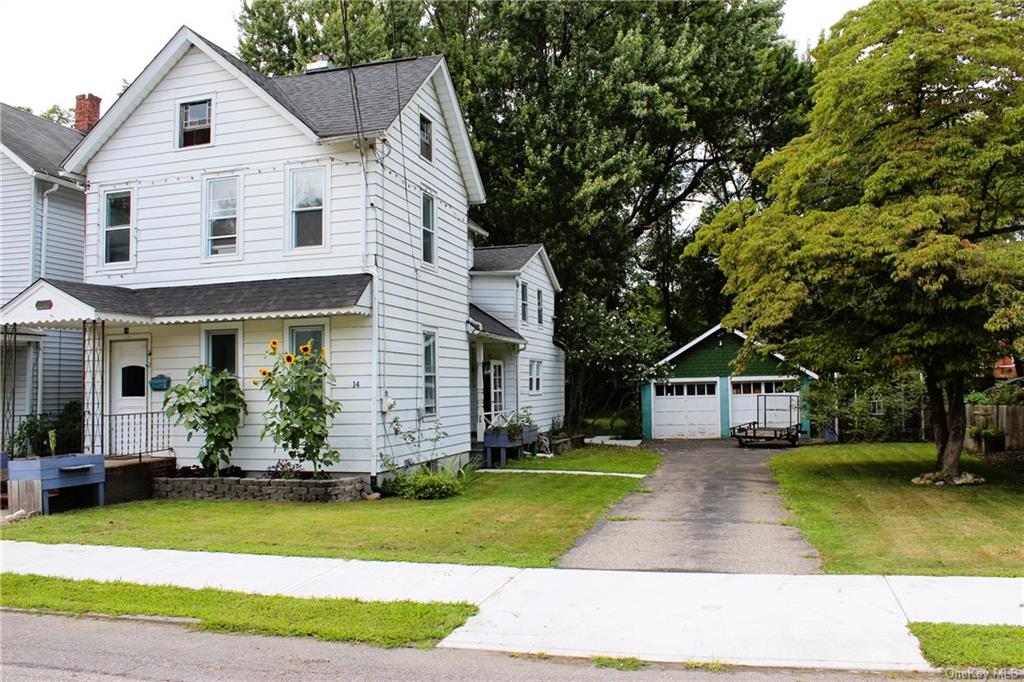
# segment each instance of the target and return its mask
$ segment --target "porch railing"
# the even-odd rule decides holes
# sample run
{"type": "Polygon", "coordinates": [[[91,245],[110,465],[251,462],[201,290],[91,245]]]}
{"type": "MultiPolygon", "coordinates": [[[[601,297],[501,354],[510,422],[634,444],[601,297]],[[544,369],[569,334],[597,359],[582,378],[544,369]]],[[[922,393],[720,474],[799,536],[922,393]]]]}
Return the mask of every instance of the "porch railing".
{"type": "Polygon", "coordinates": [[[105,428],[103,450],[106,457],[140,456],[165,452],[170,450],[171,423],[166,413],[159,411],[105,415],[103,419],[105,428]]]}
{"type": "MultiPolygon", "coordinates": [[[[95,441],[86,436],[84,450],[103,451],[106,457],[125,457],[170,452],[172,422],[163,411],[118,414],[103,416],[102,440],[98,428],[95,441]]],[[[32,414],[17,414],[10,417],[0,450],[17,455],[38,455],[49,452],[46,433],[37,434],[21,445],[22,450],[27,446],[28,452],[13,453],[12,449],[15,445],[15,436],[25,422],[37,416],[32,414]]],[[[64,443],[59,445],[59,452],[79,452],[79,446],[69,447],[64,443]]],[[[89,425],[90,416],[85,414],[85,427],[89,425]]]]}

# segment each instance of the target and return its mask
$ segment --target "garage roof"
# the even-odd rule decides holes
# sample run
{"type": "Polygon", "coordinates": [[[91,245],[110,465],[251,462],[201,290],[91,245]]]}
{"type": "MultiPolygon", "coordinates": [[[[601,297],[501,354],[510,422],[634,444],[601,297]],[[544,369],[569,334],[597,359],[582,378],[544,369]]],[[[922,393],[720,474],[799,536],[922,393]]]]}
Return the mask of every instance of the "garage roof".
{"type": "MultiPolygon", "coordinates": [[[[736,329],[727,330],[719,323],[661,360],[655,365],[662,365],[671,362],[699,345],[704,341],[718,332],[723,330],[727,333],[731,333],[746,343],[748,336],[744,333],[736,329]]],[[[796,368],[803,373],[813,379],[819,379],[818,375],[812,371],[801,366],[797,365],[796,368]]],[[[783,362],[787,362],[783,355],[776,353],[771,353],[772,356],[783,362]]]]}

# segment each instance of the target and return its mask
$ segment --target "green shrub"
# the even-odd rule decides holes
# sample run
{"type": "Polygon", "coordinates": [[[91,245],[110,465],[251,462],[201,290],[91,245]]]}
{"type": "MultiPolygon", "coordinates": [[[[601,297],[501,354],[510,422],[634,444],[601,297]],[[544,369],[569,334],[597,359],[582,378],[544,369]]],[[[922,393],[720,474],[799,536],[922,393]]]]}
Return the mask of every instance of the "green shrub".
{"type": "Polygon", "coordinates": [[[454,471],[444,468],[434,472],[426,466],[421,466],[411,473],[390,468],[390,477],[381,479],[377,488],[385,495],[401,497],[405,499],[422,500],[445,499],[462,493],[474,470],[471,464],[454,471]]]}
{"type": "Polygon", "coordinates": [[[190,369],[185,383],[173,386],[166,394],[163,405],[168,416],[175,420],[175,425],[184,425],[188,441],[197,431],[204,434],[204,443],[198,453],[197,457],[207,476],[220,476],[221,463],[229,464],[234,443],[240,427],[242,416],[248,412],[243,392],[236,378],[226,370],[215,371],[208,365],[199,365],[190,369]]]}
{"type": "Polygon", "coordinates": [[[70,401],[62,408],[61,412],[55,415],[50,413],[28,415],[17,427],[12,438],[12,456],[45,456],[78,452],[81,448],[81,435],[82,409],[80,401],[70,401]],[[56,440],[56,448],[51,447],[50,438],[51,431],[55,432],[56,440]]]}
{"type": "Polygon", "coordinates": [[[1024,405],[1024,384],[1020,383],[1013,383],[1003,382],[997,384],[989,393],[978,391],[969,393],[965,396],[965,400],[968,404],[983,405],[1024,405]]]}

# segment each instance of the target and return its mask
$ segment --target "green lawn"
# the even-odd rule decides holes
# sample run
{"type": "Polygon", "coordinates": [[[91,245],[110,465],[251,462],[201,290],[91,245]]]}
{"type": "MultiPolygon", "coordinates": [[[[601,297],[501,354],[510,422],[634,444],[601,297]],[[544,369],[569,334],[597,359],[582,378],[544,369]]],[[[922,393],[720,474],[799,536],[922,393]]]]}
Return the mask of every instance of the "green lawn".
{"type": "Polygon", "coordinates": [[[246,553],[473,564],[494,564],[520,567],[553,566],[558,557],[573,546],[575,540],[623,496],[641,484],[638,479],[589,476],[481,475],[471,482],[464,494],[447,500],[415,501],[392,498],[371,502],[328,504],[268,502],[151,500],[32,518],[2,529],[3,539],[56,543],[81,543],[246,553]]]}
{"type": "Polygon", "coordinates": [[[934,666],[945,668],[962,668],[975,667],[991,669],[1008,668],[1024,669],[1024,627],[1018,626],[983,625],[967,625],[948,623],[910,623],[911,632],[919,639],[923,656],[934,666]]]}
{"type": "Polygon", "coordinates": [[[590,446],[549,458],[531,457],[510,461],[505,468],[540,470],[563,470],[620,473],[629,473],[648,474],[654,471],[661,462],[661,457],[653,452],[637,448],[613,447],[598,447],[590,446]]]}
{"type": "Polygon", "coordinates": [[[1024,478],[965,455],[963,469],[984,476],[988,482],[978,487],[916,487],[909,482],[916,475],[934,469],[934,448],[928,444],[854,444],[802,447],[778,455],[770,461],[797,526],[821,554],[825,571],[833,573],[1024,576],[1024,478]]]}
{"type": "Polygon", "coordinates": [[[103,582],[3,573],[0,577],[0,606],[74,613],[99,613],[107,615],[145,615],[200,619],[195,627],[206,630],[284,636],[308,636],[326,640],[356,642],[385,647],[411,646],[432,647],[478,611],[470,604],[398,602],[365,602],[349,599],[314,599],[256,595],[222,590],[140,585],[121,582],[103,582]]]}

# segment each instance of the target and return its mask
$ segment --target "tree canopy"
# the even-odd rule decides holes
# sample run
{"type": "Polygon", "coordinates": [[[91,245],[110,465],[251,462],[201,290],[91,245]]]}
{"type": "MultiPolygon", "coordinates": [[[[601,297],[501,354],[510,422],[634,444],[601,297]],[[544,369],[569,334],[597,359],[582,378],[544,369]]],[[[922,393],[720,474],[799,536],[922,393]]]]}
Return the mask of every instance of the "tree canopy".
{"type": "MultiPolygon", "coordinates": [[[[345,0],[352,62],[429,53],[445,53],[469,125],[489,201],[472,216],[490,232],[495,243],[544,241],[568,292],[581,291],[614,306],[634,283],[656,283],[647,297],[669,316],[677,299],[671,293],[688,290],[689,281],[714,278],[714,265],[696,258],[681,271],[678,260],[685,242],[680,236],[701,212],[684,210],[714,197],[723,202],[756,190],[747,178],[757,160],[802,131],[811,69],[780,36],[781,0],[744,1],[694,0],[679,2],[536,2],[345,0]],[[675,235],[667,250],[656,235],[675,235]]],[[[268,75],[299,72],[318,53],[343,66],[347,61],[340,2],[333,0],[246,0],[239,15],[239,55],[268,75]]],[[[725,309],[718,294],[704,302],[712,311],[695,317],[716,320],[725,309]]],[[[699,331],[682,325],[679,335],[699,331]]]]}
{"type": "Polygon", "coordinates": [[[768,185],[766,202],[743,199],[727,205],[688,251],[716,253],[734,303],[724,323],[747,329],[762,346],[822,371],[843,371],[855,365],[880,373],[909,367],[924,373],[940,469],[956,476],[964,437],[964,380],[986,370],[1009,342],[1024,352],[1024,5],[1018,0],[877,0],[848,14],[833,27],[831,37],[813,51],[816,64],[809,132],[758,164],[753,178],[768,185]]]}

